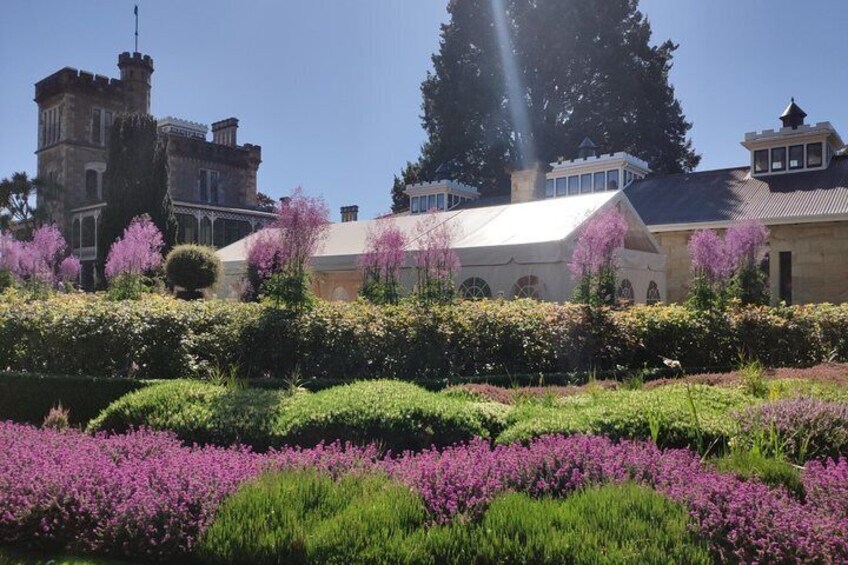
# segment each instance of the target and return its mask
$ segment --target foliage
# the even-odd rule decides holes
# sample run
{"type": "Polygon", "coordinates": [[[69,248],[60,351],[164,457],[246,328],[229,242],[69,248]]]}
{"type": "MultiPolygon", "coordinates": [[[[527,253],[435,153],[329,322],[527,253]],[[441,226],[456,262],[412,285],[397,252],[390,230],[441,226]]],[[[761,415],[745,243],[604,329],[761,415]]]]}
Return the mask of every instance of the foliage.
{"type": "Polygon", "coordinates": [[[21,278],[21,259],[24,251],[22,242],[18,241],[10,232],[0,230],[0,292],[14,285],[21,278]]]}
{"type": "Polygon", "coordinates": [[[365,253],[359,257],[359,265],[364,272],[364,280],[361,294],[370,302],[377,304],[397,304],[400,297],[400,270],[403,266],[406,256],[405,250],[406,242],[406,237],[393,220],[387,218],[374,223],[369,228],[366,237],[365,253]]]}
{"type": "Polygon", "coordinates": [[[52,407],[45,418],[42,427],[44,428],[58,430],[60,431],[69,428],[69,410],[64,408],[60,401],[56,406],[52,407]]]}
{"type": "Polygon", "coordinates": [[[248,286],[247,293],[243,298],[247,300],[257,300],[262,286],[270,277],[284,268],[285,252],[282,239],[274,228],[263,228],[250,237],[247,244],[247,254],[246,258],[248,286]]]}
{"type": "Polygon", "coordinates": [[[254,483],[245,486],[221,506],[215,520],[204,537],[199,553],[204,563],[257,565],[287,563],[403,564],[403,543],[406,537],[424,525],[425,512],[420,500],[408,489],[376,476],[349,476],[336,481],[311,471],[267,474],[254,483]]]}
{"type": "Polygon", "coordinates": [[[575,301],[597,306],[602,305],[615,305],[616,299],[615,253],[624,246],[624,239],[628,229],[627,223],[623,215],[617,209],[610,209],[589,220],[581,229],[569,265],[572,277],[580,281],[575,290],[575,301]]]}
{"type": "MultiPolygon", "coordinates": [[[[561,153],[577,147],[583,137],[590,134],[606,151],[626,151],[648,161],[654,171],[665,173],[692,170],[700,160],[687,137],[691,124],[686,121],[668,78],[676,45],[669,41],[652,43],[650,22],[638,11],[637,2],[616,0],[597,6],[579,2],[507,0],[500,2],[473,1],[451,3],[448,7],[450,20],[442,26],[439,50],[433,57],[433,70],[422,83],[422,122],[428,137],[418,162],[402,171],[406,183],[407,176],[436,181],[436,171],[443,163],[453,163],[454,179],[478,187],[485,196],[509,194],[509,170],[518,164],[555,161],[561,153]],[[496,8],[505,9],[505,37],[497,37],[496,8]],[[526,125],[509,113],[517,104],[526,109],[526,125]],[[501,58],[504,51],[515,56],[515,75],[504,72],[511,66],[501,58]]],[[[398,189],[393,190],[393,204],[398,206],[398,189]]]]}
{"type": "Polygon", "coordinates": [[[147,386],[149,382],[129,379],[103,378],[91,378],[45,375],[9,373],[0,373],[0,421],[7,420],[37,425],[42,423],[46,414],[58,403],[68,410],[68,421],[71,426],[83,425],[95,417],[112,402],[130,392],[147,386]]]}
{"type": "Polygon", "coordinates": [[[212,287],[217,283],[220,276],[221,262],[213,248],[204,246],[185,244],[174,247],[169,253],[165,262],[165,271],[169,281],[176,286],[184,288],[191,292],[212,287]]]}
{"type": "Polygon", "coordinates": [[[152,295],[140,301],[108,302],[95,296],[62,296],[32,303],[10,294],[0,301],[0,356],[3,366],[14,370],[106,376],[129,373],[142,378],[170,378],[208,375],[212,368],[237,365],[242,377],[287,376],[297,367],[306,378],[356,379],[361,378],[443,379],[455,376],[561,374],[573,371],[663,367],[661,356],[680,360],[687,369],[735,366],[741,351],[768,366],[811,366],[826,358],[847,359],[848,306],[818,305],[783,307],[752,307],[703,314],[678,305],[635,307],[620,311],[536,302],[531,300],[462,302],[422,310],[418,305],[376,306],[365,303],[316,303],[313,309],[300,315],[267,305],[211,301],[186,303],[152,295]]]}
{"type": "Polygon", "coordinates": [[[149,286],[153,275],[162,266],[162,251],[164,247],[164,240],[162,234],[146,213],[132,219],[120,238],[114,241],[110,247],[105,266],[104,273],[110,284],[109,294],[114,299],[139,299],[149,286]]]}
{"type": "Polygon", "coordinates": [[[782,487],[800,499],[804,498],[804,488],[799,470],[786,461],[765,456],[756,450],[735,449],[726,455],[712,462],[718,470],[735,474],[738,478],[747,479],[755,478],[767,485],[775,487],[782,487]]]}
{"type": "Polygon", "coordinates": [[[103,213],[98,231],[99,243],[98,247],[103,255],[100,260],[104,266],[107,259],[106,253],[136,217],[147,215],[161,233],[163,244],[162,251],[167,251],[175,243],[177,228],[168,182],[167,140],[159,137],[156,121],[152,116],[139,114],[117,114],[112,124],[107,154],[108,166],[104,176],[104,199],[108,204],[103,213]]]}
{"type": "Polygon", "coordinates": [[[0,462],[0,543],[15,543],[16,547],[107,554],[159,561],[184,555],[192,550],[199,535],[211,521],[220,501],[247,479],[257,475],[261,470],[259,458],[240,449],[204,449],[184,446],[169,435],[141,432],[109,437],[93,437],[69,430],[64,432],[37,429],[8,423],[0,423],[0,443],[4,456],[0,462]]]}
{"type": "Polygon", "coordinates": [[[738,414],[739,430],[734,442],[742,448],[752,447],[765,454],[777,457],[784,457],[801,465],[809,460],[830,457],[848,456],[848,403],[805,398],[788,398],[749,408],[738,414]]]}
{"type": "Polygon", "coordinates": [[[405,192],[407,185],[418,183],[422,180],[421,176],[421,169],[418,163],[407,162],[400,172],[400,176],[394,174],[393,181],[393,185],[391,191],[392,204],[391,209],[393,213],[401,212],[409,209],[409,197],[405,192]]]}
{"type": "Polygon", "coordinates": [[[452,223],[445,222],[438,212],[432,210],[423,216],[416,224],[416,241],[417,250],[415,257],[417,277],[417,295],[421,304],[428,305],[449,303],[455,295],[454,275],[461,269],[459,257],[453,249],[458,235],[456,228],[452,223]]]}
{"type": "Polygon", "coordinates": [[[11,177],[0,180],[0,231],[13,229],[25,237],[31,236],[32,231],[48,222],[50,207],[58,198],[60,188],[56,183],[46,179],[36,178],[30,179],[25,172],[15,172],[11,177]]]}
{"type": "Polygon", "coordinates": [[[139,427],[173,432],[183,441],[224,445],[243,443],[262,450],[286,443],[307,446],[338,440],[359,443],[377,442],[384,447],[395,450],[418,449],[432,445],[444,445],[478,435],[485,436],[504,425],[509,408],[481,403],[470,403],[443,397],[410,384],[387,381],[364,382],[331,388],[314,394],[300,392],[290,396],[284,391],[249,389],[229,389],[222,386],[190,381],[176,381],[155,385],[127,395],[106,408],[89,426],[90,431],[122,432],[139,427]]]}
{"type": "Polygon", "coordinates": [[[554,407],[525,406],[512,418],[516,421],[497,438],[500,443],[507,443],[553,433],[602,435],[613,438],[629,438],[648,439],[656,435],[655,441],[661,446],[688,447],[702,451],[710,447],[725,444],[733,434],[736,426],[730,412],[753,403],[757,400],[731,388],[710,387],[703,385],[670,385],[642,391],[616,390],[557,398],[554,407]]]}

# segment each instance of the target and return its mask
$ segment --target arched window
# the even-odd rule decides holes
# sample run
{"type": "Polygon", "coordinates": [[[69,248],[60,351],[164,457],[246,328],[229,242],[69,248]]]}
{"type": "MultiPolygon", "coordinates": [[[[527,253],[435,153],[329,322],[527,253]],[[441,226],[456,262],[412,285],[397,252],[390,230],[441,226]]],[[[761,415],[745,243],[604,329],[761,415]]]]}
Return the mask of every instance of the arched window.
{"type": "Polygon", "coordinates": [[[332,301],[349,301],[349,295],[346,289],[342,286],[338,286],[333,289],[332,295],[332,301]]]}
{"type": "Polygon", "coordinates": [[[99,172],[93,169],[87,169],[85,173],[85,186],[86,198],[90,200],[95,200],[99,198],[99,172]]]}
{"type": "Polygon", "coordinates": [[[657,283],[654,281],[650,281],[647,292],[647,297],[646,301],[648,305],[656,304],[661,301],[661,297],[659,289],[657,283]]]}
{"type": "Polygon", "coordinates": [[[527,298],[540,299],[540,283],[538,277],[531,275],[520,278],[513,287],[512,293],[515,298],[527,298]]]}
{"type": "Polygon", "coordinates": [[[620,284],[618,291],[618,297],[619,301],[630,303],[634,302],[634,291],[633,287],[631,283],[628,279],[623,279],[620,284]]]}
{"type": "Polygon", "coordinates": [[[469,300],[477,300],[487,298],[491,298],[491,290],[488,284],[484,279],[477,277],[471,277],[462,282],[459,288],[459,294],[461,298],[469,300]]]}

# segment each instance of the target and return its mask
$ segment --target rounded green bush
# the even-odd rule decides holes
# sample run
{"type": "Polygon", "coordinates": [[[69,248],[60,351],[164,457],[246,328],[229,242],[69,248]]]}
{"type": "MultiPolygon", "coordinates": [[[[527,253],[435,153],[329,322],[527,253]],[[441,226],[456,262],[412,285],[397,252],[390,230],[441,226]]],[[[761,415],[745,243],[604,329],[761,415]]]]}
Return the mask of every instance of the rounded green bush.
{"type": "Polygon", "coordinates": [[[213,248],[209,247],[191,244],[175,246],[166,257],[165,270],[168,278],[174,285],[184,288],[190,292],[196,291],[214,286],[220,277],[221,263],[213,248]]]}
{"type": "Polygon", "coordinates": [[[423,502],[406,487],[395,484],[380,476],[348,476],[337,481],[313,471],[268,474],[243,487],[220,507],[213,523],[203,536],[198,553],[203,563],[244,565],[329,563],[348,564],[395,564],[404,562],[405,538],[424,525],[426,516],[423,502]]]}

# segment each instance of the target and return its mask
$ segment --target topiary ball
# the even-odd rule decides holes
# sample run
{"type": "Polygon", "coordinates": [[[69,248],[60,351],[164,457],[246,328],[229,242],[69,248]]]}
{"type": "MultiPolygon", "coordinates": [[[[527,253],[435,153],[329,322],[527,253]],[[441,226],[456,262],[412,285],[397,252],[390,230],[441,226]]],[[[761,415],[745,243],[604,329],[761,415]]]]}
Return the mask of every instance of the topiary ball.
{"type": "Polygon", "coordinates": [[[214,286],[220,277],[221,263],[213,248],[199,245],[187,244],[174,247],[166,258],[165,269],[166,275],[173,285],[186,289],[189,295],[196,295],[199,290],[214,286]]]}

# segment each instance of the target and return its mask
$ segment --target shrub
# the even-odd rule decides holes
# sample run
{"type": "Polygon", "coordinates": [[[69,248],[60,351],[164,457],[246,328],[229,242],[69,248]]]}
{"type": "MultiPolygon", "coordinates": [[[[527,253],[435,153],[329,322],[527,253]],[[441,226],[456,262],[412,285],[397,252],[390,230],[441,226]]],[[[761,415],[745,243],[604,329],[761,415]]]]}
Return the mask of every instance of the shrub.
{"type": "Polygon", "coordinates": [[[68,422],[71,426],[84,425],[96,416],[112,402],[130,392],[148,386],[149,382],[125,379],[105,378],[89,378],[9,373],[0,373],[0,420],[8,420],[36,425],[42,424],[45,417],[54,406],[61,404],[68,412],[68,422]]]}
{"type": "Polygon", "coordinates": [[[147,214],[134,217],[124,231],[123,235],[111,244],[103,273],[109,281],[109,295],[115,300],[138,299],[153,285],[150,278],[162,263],[162,251],[164,244],[162,233],[147,214]]]}
{"type": "Polygon", "coordinates": [[[176,380],[159,384],[128,394],[112,403],[96,418],[89,423],[88,430],[124,433],[134,428],[144,428],[171,432],[184,441],[191,443],[211,443],[221,445],[246,444],[258,449],[266,449],[277,441],[274,423],[285,400],[285,394],[275,391],[252,389],[236,389],[195,381],[176,380]]]}
{"type": "Polygon", "coordinates": [[[323,441],[341,440],[362,443],[374,441],[390,450],[419,449],[435,445],[445,445],[479,436],[489,437],[490,433],[486,426],[505,419],[507,408],[502,411],[486,411],[487,404],[475,404],[429,392],[417,386],[397,381],[364,381],[325,390],[313,394],[297,396],[288,403],[278,419],[278,432],[285,442],[309,447],[323,441]]]}
{"type": "Polygon", "coordinates": [[[0,368],[46,372],[111,376],[130,372],[142,378],[170,378],[207,375],[212,367],[237,365],[242,377],[287,376],[297,368],[308,378],[401,378],[431,379],[492,374],[547,374],[592,369],[600,371],[623,367],[650,368],[662,366],[661,356],[680,360],[686,371],[735,365],[740,351],[768,366],[814,365],[825,358],[842,359],[848,350],[848,306],[748,308],[699,314],[681,306],[638,307],[617,311],[536,302],[529,300],[464,302],[422,311],[415,305],[375,306],[364,303],[318,303],[311,311],[300,314],[269,306],[216,301],[186,303],[153,296],[131,304],[109,302],[90,296],[62,296],[39,302],[6,297],[0,302],[0,368]]]}
{"type": "Polygon", "coordinates": [[[770,486],[781,486],[800,499],[804,497],[804,489],[799,470],[785,461],[767,457],[754,450],[735,449],[727,455],[713,461],[715,467],[721,471],[733,473],[739,478],[748,479],[755,478],[770,486]]]}
{"type": "Polygon", "coordinates": [[[385,478],[366,476],[345,477],[337,481],[310,471],[266,475],[256,482],[245,486],[221,507],[214,522],[205,535],[199,553],[205,563],[238,564],[285,564],[308,563],[387,564],[402,563],[401,554],[404,537],[424,524],[425,513],[422,503],[408,488],[388,482],[385,478]]]}
{"type": "Polygon", "coordinates": [[[476,435],[487,436],[506,425],[510,408],[493,403],[476,403],[443,397],[410,384],[393,381],[362,382],[332,388],[313,394],[302,392],[290,396],[284,391],[253,389],[235,389],[194,381],[176,381],[160,384],[129,394],[110,405],[88,425],[89,431],[123,432],[140,427],[173,432],[184,441],[225,445],[240,443],[262,450],[287,443],[306,447],[337,440],[364,444],[374,442],[393,450],[416,449],[468,439],[476,435]]]}
{"type": "Polygon", "coordinates": [[[69,426],[69,410],[63,408],[61,402],[56,406],[51,408],[44,420],[42,427],[49,429],[59,430],[59,431],[67,429],[69,426]]]}
{"type": "Polygon", "coordinates": [[[165,271],[169,281],[176,286],[185,289],[188,294],[194,296],[199,290],[213,287],[220,277],[221,263],[213,248],[204,246],[189,244],[175,246],[168,255],[165,261],[165,271]]]}
{"type": "Polygon", "coordinates": [[[744,448],[755,448],[762,453],[778,457],[785,457],[802,465],[807,460],[829,457],[848,456],[848,403],[828,401],[809,398],[786,399],[749,408],[738,413],[739,431],[733,442],[744,448]]]}
{"type": "Polygon", "coordinates": [[[604,435],[613,438],[655,439],[662,446],[708,447],[716,442],[723,443],[731,437],[735,428],[730,412],[757,400],[737,390],[699,385],[669,385],[644,391],[618,390],[558,398],[555,408],[526,406],[520,409],[514,417],[515,422],[498,437],[498,442],[507,443],[553,433],[604,435]],[[693,411],[690,396],[695,406],[693,411]]]}

